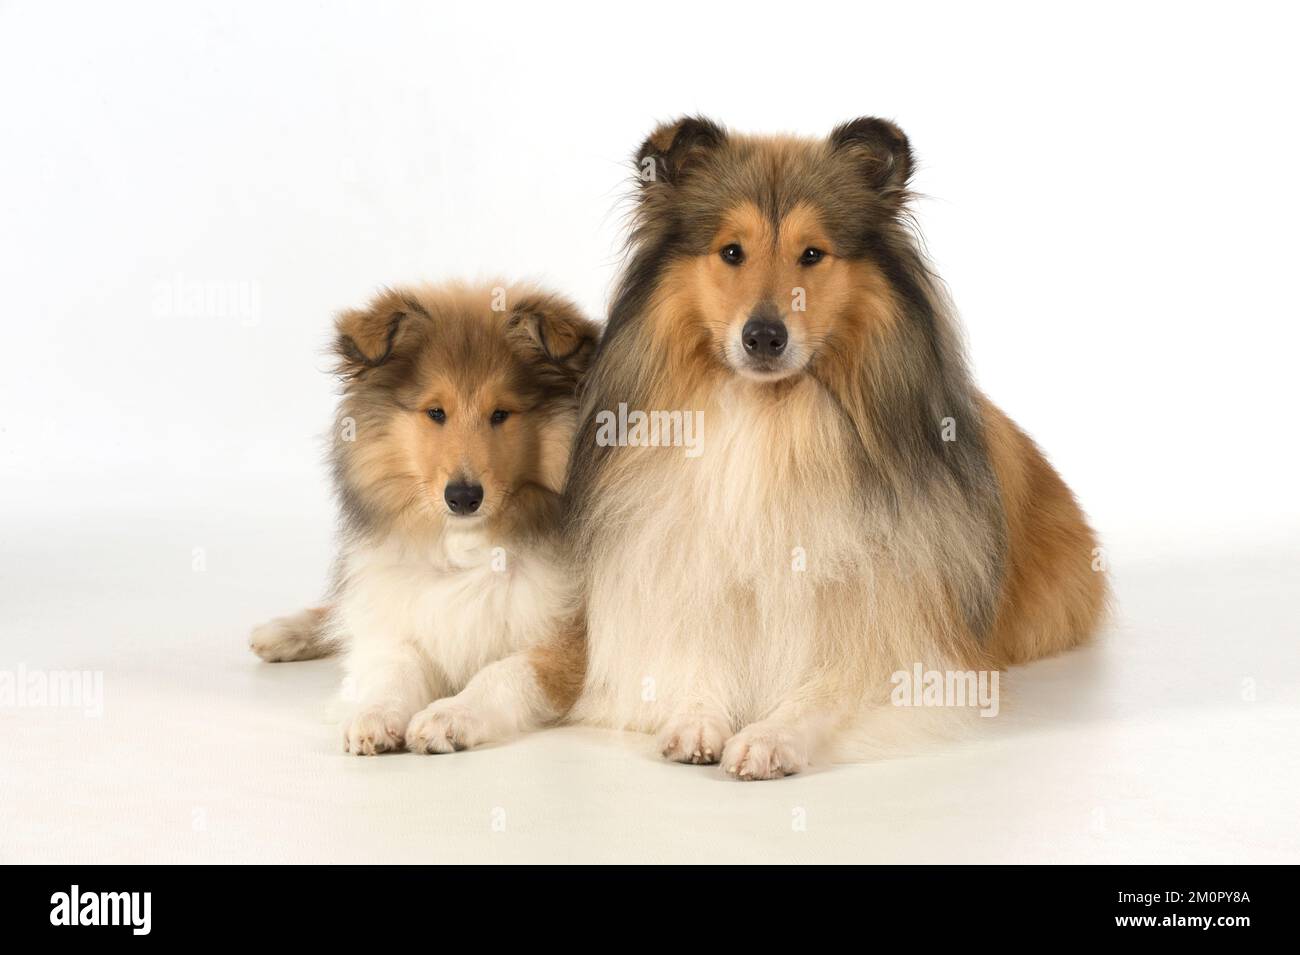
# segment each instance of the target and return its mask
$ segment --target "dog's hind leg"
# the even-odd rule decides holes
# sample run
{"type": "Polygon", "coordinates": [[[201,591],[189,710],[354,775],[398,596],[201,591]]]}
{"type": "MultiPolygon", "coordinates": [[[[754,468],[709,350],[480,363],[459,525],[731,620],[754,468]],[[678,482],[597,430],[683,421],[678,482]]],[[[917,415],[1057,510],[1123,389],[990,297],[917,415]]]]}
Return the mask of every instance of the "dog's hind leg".
{"type": "Polygon", "coordinates": [[[289,615],[275,618],[255,628],[250,635],[249,644],[254,653],[267,662],[284,662],[314,659],[331,655],[338,650],[337,643],[327,627],[329,606],[317,606],[289,615]]]}
{"type": "Polygon", "coordinates": [[[581,690],[586,664],[585,628],[577,619],[561,627],[546,641],[491,664],[474,676],[457,696],[435,701],[412,718],[405,734],[408,751],[419,753],[445,753],[489,743],[502,741],[551,723],[566,714],[581,690]]]}

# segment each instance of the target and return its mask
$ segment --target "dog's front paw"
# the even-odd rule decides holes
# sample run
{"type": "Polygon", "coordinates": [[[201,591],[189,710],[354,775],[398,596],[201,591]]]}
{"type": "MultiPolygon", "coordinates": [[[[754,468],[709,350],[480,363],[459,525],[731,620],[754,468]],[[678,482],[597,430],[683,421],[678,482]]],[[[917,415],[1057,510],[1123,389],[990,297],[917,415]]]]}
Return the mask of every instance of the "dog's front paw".
{"type": "Polygon", "coordinates": [[[775,779],[800,772],[808,765],[804,749],[793,734],[776,724],[761,722],[746,726],[728,742],[722,754],[722,768],[729,774],[743,780],[775,779]]]}
{"type": "Polygon", "coordinates": [[[359,711],[342,724],[344,750],[350,754],[372,756],[383,752],[401,749],[404,741],[403,732],[406,721],[404,716],[398,712],[376,708],[367,708],[359,711]]]}
{"type": "Polygon", "coordinates": [[[722,718],[692,714],[672,717],[658,738],[659,751],[667,759],[679,762],[698,764],[715,764],[722,755],[725,743],[730,735],[730,727],[722,718]]]}
{"type": "Polygon", "coordinates": [[[422,754],[448,753],[473,747],[483,742],[486,735],[484,723],[470,708],[450,698],[432,703],[413,717],[406,729],[407,748],[410,752],[422,754]]]}

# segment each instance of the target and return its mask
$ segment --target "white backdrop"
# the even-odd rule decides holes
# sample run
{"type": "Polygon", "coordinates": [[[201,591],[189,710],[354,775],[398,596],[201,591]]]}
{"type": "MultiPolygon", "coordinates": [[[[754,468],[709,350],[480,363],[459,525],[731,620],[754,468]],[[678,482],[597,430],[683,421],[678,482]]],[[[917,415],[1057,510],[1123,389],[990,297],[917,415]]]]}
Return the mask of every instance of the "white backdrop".
{"type": "MultiPolygon", "coordinates": [[[[324,354],[331,314],[388,283],[458,276],[532,277],[557,286],[601,317],[619,261],[629,156],[658,120],[699,111],[740,130],[819,134],[862,113],[895,118],[920,156],[918,219],[963,316],[980,385],[1043,445],[1123,563],[1165,554],[1188,560],[1226,546],[1239,554],[1293,554],[1297,528],[1295,389],[1298,140],[1293,16],[1282,4],[867,4],[531,4],[139,3],[0,5],[0,287],[4,291],[0,516],[7,526],[1,595],[8,657],[58,645],[76,662],[154,638],[200,658],[212,646],[237,652],[249,622],[310,599],[328,560],[330,507],[319,445],[335,395],[324,354]],[[199,549],[210,577],[191,580],[199,549]]],[[[1232,634],[1290,642],[1293,615],[1232,634]]],[[[1294,585],[1294,563],[1269,557],[1260,578],[1294,585]]],[[[1261,671],[1284,662],[1264,653],[1261,671]]]]}
{"type": "Polygon", "coordinates": [[[1208,528],[1296,515],[1293,355],[1300,338],[1293,295],[1298,193],[1292,30],[1268,6],[1196,11],[1191,4],[1094,6],[1068,14],[1025,3],[992,13],[970,5],[820,4],[798,14],[781,6],[599,4],[568,15],[534,4],[103,4],[7,4],[0,25],[0,83],[5,131],[1,249],[6,339],[4,472],[24,480],[4,505],[38,503],[54,476],[93,496],[117,476],[162,495],[217,476],[294,482],[318,476],[312,432],[324,428],[333,393],[320,355],[332,310],[363,300],[380,283],[496,272],[551,281],[600,316],[617,265],[629,155],[658,120],[697,110],[739,129],[820,134],[860,113],[894,117],[910,135],[919,157],[920,224],[963,315],[980,384],[1041,442],[1103,528],[1134,519],[1208,528]]]}

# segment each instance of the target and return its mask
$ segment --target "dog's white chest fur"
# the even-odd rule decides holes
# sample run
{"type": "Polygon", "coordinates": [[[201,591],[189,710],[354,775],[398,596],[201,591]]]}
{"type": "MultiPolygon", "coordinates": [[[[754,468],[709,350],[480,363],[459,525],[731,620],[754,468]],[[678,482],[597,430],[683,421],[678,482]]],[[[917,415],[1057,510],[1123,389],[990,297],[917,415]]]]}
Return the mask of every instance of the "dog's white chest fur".
{"type": "MultiPolygon", "coordinates": [[[[500,547],[480,533],[449,531],[431,543],[417,544],[398,538],[349,550],[336,621],[347,642],[347,669],[350,674],[374,672],[374,663],[388,657],[401,661],[400,651],[412,647],[425,665],[424,675],[436,695],[456,693],[484,666],[535,641],[553,619],[563,592],[554,563],[541,555],[500,547]]],[[[366,688],[351,688],[364,696],[366,688]]]]}
{"type": "Polygon", "coordinates": [[[852,512],[853,479],[845,425],[828,395],[809,382],[784,399],[796,407],[775,407],[757,402],[743,384],[723,392],[704,410],[702,455],[690,460],[675,448],[618,449],[642,455],[632,477],[604,495],[587,608],[590,656],[587,687],[576,711],[578,719],[654,732],[670,714],[701,696],[729,711],[740,724],[760,717],[786,695],[817,658],[823,637],[818,618],[821,590],[847,578],[862,575],[866,551],[862,523],[852,512]],[[790,429],[789,420],[825,422],[816,428],[790,429]]]}

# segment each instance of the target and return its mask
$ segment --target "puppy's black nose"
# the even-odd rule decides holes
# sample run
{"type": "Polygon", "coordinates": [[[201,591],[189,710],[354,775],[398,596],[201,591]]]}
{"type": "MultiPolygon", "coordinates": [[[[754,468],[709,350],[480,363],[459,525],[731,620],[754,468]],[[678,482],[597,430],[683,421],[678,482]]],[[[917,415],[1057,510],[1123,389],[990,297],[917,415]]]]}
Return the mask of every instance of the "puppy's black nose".
{"type": "Polygon", "coordinates": [[[458,516],[464,516],[472,514],[479,509],[483,498],[483,489],[481,485],[462,482],[448,484],[445,489],[444,496],[448,509],[458,516]]]}
{"type": "Polygon", "coordinates": [[[763,316],[750,318],[742,328],[742,343],[747,353],[755,358],[776,358],[784,349],[788,340],[788,333],[785,325],[780,319],[763,316]]]}

